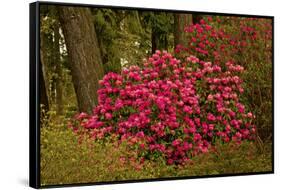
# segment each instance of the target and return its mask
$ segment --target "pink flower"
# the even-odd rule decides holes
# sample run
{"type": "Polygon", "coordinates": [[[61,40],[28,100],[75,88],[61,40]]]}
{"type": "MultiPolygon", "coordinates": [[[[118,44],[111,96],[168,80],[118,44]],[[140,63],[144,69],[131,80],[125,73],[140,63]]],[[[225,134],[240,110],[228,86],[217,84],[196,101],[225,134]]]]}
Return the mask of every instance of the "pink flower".
{"type": "Polygon", "coordinates": [[[225,129],[228,131],[232,130],[231,129],[231,126],[229,125],[227,125],[225,129]]]}
{"type": "Polygon", "coordinates": [[[122,84],[122,81],[118,80],[114,83],[118,86],[122,84]]]}
{"type": "Polygon", "coordinates": [[[171,165],[175,162],[171,159],[168,159],[167,162],[168,165],[171,165]]]}
{"type": "Polygon", "coordinates": [[[213,28],[209,25],[205,25],[205,29],[208,31],[212,29],[213,28]]]}
{"type": "Polygon", "coordinates": [[[83,112],[82,112],[75,118],[79,119],[83,119],[88,117],[88,114],[83,112]]]}
{"type": "Polygon", "coordinates": [[[242,136],[243,135],[239,132],[237,132],[236,131],[235,136],[240,139],[242,136]]]}
{"type": "Polygon", "coordinates": [[[210,121],[215,121],[216,119],[216,118],[213,114],[209,113],[208,112],[207,119],[210,121]]]}
{"type": "Polygon", "coordinates": [[[249,118],[253,118],[253,114],[250,112],[248,113],[247,114],[248,119],[249,118]]]}
{"type": "Polygon", "coordinates": [[[212,130],[210,131],[214,130],[214,124],[209,124],[209,130],[212,130]]]}
{"type": "Polygon", "coordinates": [[[141,149],[144,149],[145,148],[145,144],[142,143],[139,145],[141,149]]]}
{"type": "Polygon", "coordinates": [[[105,117],[107,120],[112,119],[112,114],[110,113],[105,113],[105,117]]]}
{"type": "Polygon", "coordinates": [[[256,130],[253,126],[253,128],[251,128],[251,132],[254,133],[256,132],[256,130]]]}
{"type": "Polygon", "coordinates": [[[193,112],[192,108],[189,106],[184,106],[183,110],[185,110],[183,111],[189,114],[192,114],[193,112]]]}
{"type": "Polygon", "coordinates": [[[213,101],[214,99],[212,94],[209,94],[207,98],[208,100],[209,101],[213,101]]]}
{"type": "Polygon", "coordinates": [[[172,146],[176,147],[176,146],[180,145],[181,141],[180,139],[177,139],[172,142],[172,146]]]}
{"type": "Polygon", "coordinates": [[[137,137],[141,138],[145,137],[145,135],[143,131],[141,131],[136,134],[137,137]]]}

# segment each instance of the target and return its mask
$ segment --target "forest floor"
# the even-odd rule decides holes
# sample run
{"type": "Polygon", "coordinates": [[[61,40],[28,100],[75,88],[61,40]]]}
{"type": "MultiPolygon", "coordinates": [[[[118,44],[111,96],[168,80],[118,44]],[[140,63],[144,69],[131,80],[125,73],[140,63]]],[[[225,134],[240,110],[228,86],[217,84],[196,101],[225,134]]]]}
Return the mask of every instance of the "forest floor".
{"type": "Polygon", "coordinates": [[[173,177],[182,177],[227,174],[233,174],[259,172],[267,172],[272,171],[272,147],[271,143],[264,143],[260,148],[253,142],[244,142],[239,145],[230,143],[222,145],[218,145],[207,153],[193,157],[189,163],[183,166],[167,165],[163,159],[151,161],[145,161],[143,165],[138,165],[128,162],[124,162],[119,158],[127,154],[122,147],[116,148],[111,143],[102,144],[83,141],[79,144],[75,135],[70,129],[61,127],[43,127],[41,130],[41,185],[51,185],[81,183],[100,182],[129,180],[146,179],[173,177]]]}

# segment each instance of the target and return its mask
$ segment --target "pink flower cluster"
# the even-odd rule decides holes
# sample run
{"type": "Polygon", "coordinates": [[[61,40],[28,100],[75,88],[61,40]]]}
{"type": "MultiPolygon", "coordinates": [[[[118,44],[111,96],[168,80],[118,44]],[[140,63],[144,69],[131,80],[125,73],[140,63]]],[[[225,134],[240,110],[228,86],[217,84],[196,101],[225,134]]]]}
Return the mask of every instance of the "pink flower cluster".
{"type": "MultiPolygon", "coordinates": [[[[199,58],[206,61],[210,61],[215,64],[219,64],[224,63],[230,60],[233,61],[238,61],[239,57],[248,56],[242,53],[246,51],[255,46],[262,46],[257,40],[263,41],[269,39],[271,35],[270,28],[270,23],[265,19],[254,20],[253,18],[231,17],[208,17],[203,19],[198,23],[186,26],[185,31],[187,34],[187,38],[188,44],[185,48],[181,43],[174,49],[178,53],[183,53],[185,56],[187,52],[190,55],[195,55],[199,58]],[[235,27],[229,27],[231,26],[237,26],[235,27]]],[[[249,54],[250,52],[246,53],[249,54]]]]}
{"type": "Polygon", "coordinates": [[[255,136],[255,127],[252,123],[254,116],[251,112],[247,112],[246,107],[239,101],[240,97],[243,92],[242,81],[238,75],[240,71],[242,73],[244,68],[231,62],[225,63],[225,68],[221,68],[218,64],[214,64],[200,60],[194,56],[185,57],[181,60],[177,59],[167,52],[156,51],[153,56],[144,61],[143,68],[135,66],[123,70],[121,74],[109,73],[99,82],[101,87],[98,91],[98,99],[99,103],[93,110],[93,115],[82,113],[76,116],[70,126],[78,133],[87,135],[94,140],[101,140],[111,136],[115,136],[121,141],[127,141],[131,147],[136,151],[141,158],[149,159],[161,155],[166,159],[168,164],[181,164],[197,154],[207,152],[211,145],[216,141],[225,142],[234,141],[239,142],[246,139],[252,140],[255,136]]]}

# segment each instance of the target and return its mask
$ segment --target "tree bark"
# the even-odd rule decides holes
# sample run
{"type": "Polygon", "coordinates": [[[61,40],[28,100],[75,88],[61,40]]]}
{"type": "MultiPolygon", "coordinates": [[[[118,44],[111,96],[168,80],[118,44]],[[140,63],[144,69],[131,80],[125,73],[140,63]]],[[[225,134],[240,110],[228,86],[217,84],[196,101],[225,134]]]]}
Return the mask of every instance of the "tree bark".
{"type": "Polygon", "coordinates": [[[167,35],[168,34],[162,33],[157,32],[153,27],[152,29],[151,37],[152,49],[152,54],[155,53],[156,50],[167,50],[168,46],[168,42],[167,35]]]}
{"type": "Polygon", "coordinates": [[[187,43],[186,36],[186,32],[184,31],[185,27],[192,24],[192,14],[174,14],[174,47],[176,47],[178,45],[183,45],[185,48],[188,44],[187,43]]]}
{"type": "Polygon", "coordinates": [[[42,40],[43,38],[41,35],[41,39],[40,45],[41,43],[40,51],[40,59],[39,72],[40,90],[40,104],[43,104],[44,106],[45,111],[48,111],[49,109],[49,104],[47,92],[46,87],[47,86],[46,81],[47,80],[44,76],[43,72],[43,68],[45,63],[46,55],[45,49],[43,48],[43,44],[41,44],[45,41],[42,40]]]}
{"type": "Polygon", "coordinates": [[[152,53],[152,54],[155,53],[156,50],[167,50],[168,48],[168,31],[162,28],[166,27],[166,28],[168,27],[165,22],[167,15],[166,13],[160,13],[156,12],[151,16],[152,18],[151,35],[152,53]]]}
{"type": "Polygon", "coordinates": [[[62,28],[65,40],[73,82],[76,93],[79,110],[86,112],[91,112],[93,107],[98,103],[97,99],[98,81],[103,78],[104,73],[103,69],[101,56],[96,35],[91,13],[88,8],[66,7],[59,7],[59,18],[62,28]]]}
{"type": "Polygon", "coordinates": [[[57,21],[54,26],[54,36],[53,59],[55,67],[55,71],[57,75],[56,78],[55,82],[56,96],[56,106],[57,112],[60,116],[61,115],[63,111],[62,92],[62,66],[60,54],[60,46],[59,42],[60,38],[59,29],[59,24],[57,21]]]}

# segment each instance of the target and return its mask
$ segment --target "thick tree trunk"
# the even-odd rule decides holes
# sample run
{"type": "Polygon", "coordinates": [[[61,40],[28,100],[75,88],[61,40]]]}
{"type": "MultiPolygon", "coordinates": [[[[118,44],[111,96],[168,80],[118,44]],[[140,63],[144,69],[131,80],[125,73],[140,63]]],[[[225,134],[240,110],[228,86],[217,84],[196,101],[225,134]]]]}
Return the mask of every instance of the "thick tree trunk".
{"type": "Polygon", "coordinates": [[[100,52],[91,13],[88,8],[66,7],[60,7],[59,10],[59,19],[61,23],[62,28],[65,40],[73,82],[77,97],[78,106],[80,111],[91,112],[93,107],[98,104],[97,99],[98,81],[102,78],[104,73],[102,63],[100,52]]]}
{"type": "Polygon", "coordinates": [[[184,31],[185,27],[192,24],[192,15],[190,14],[174,14],[174,47],[176,47],[178,45],[183,45],[185,48],[188,44],[187,43],[186,36],[186,32],[184,31]]]}

